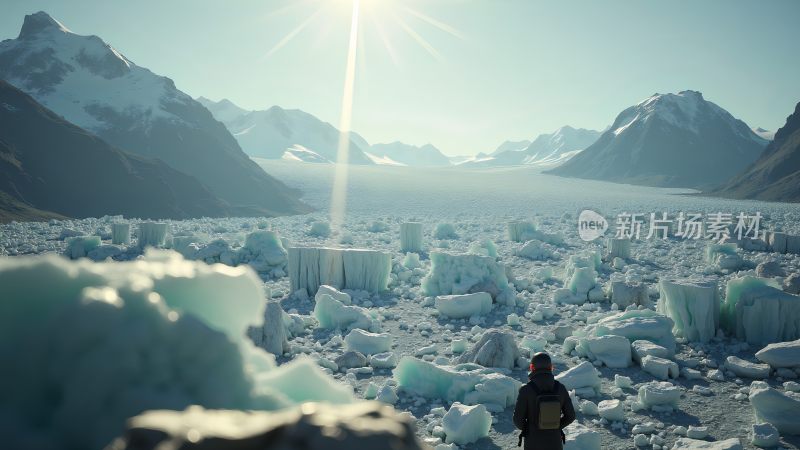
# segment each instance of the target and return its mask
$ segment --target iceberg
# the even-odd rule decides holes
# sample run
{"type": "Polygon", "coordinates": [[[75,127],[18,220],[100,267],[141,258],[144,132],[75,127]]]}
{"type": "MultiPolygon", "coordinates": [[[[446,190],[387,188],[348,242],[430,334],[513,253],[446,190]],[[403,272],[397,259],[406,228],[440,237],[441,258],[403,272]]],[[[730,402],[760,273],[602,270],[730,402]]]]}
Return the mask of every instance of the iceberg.
{"type": "Polygon", "coordinates": [[[641,305],[646,306],[650,303],[647,286],[646,284],[638,282],[630,282],[622,280],[615,280],[611,282],[611,301],[623,309],[631,305],[641,305]]]}
{"type": "Polygon", "coordinates": [[[781,392],[769,386],[766,382],[760,381],[755,381],[751,383],[749,391],[749,398],[750,404],[753,408],[757,421],[769,423],[782,433],[793,435],[800,435],[800,423],[797,419],[800,415],[800,394],[793,392],[781,392]]]}
{"type": "Polygon", "coordinates": [[[423,240],[422,223],[416,222],[409,222],[400,224],[400,250],[403,252],[420,253],[422,250],[423,240]]]}
{"type": "Polygon", "coordinates": [[[112,244],[119,245],[130,245],[130,223],[114,223],[111,225],[112,239],[112,244]]]}
{"type": "Polygon", "coordinates": [[[427,398],[436,398],[451,402],[457,401],[468,404],[473,403],[490,404],[505,407],[514,405],[521,383],[511,378],[475,364],[462,364],[454,366],[440,366],[409,356],[403,356],[393,372],[399,386],[405,390],[427,398]]]}
{"type": "Polygon", "coordinates": [[[487,314],[491,311],[492,305],[492,298],[487,292],[477,292],[476,293],[459,295],[440,295],[435,298],[435,306],[442,315],[452,318],[468,318],[474,316],[487,314]]]}
{"type": "Polygon", "coordinates": [[[168,228],[168,223],[141,222],[139,226],[138,233],[138,247],[142,249],[149,247],[161,248],[165,245],[168,228]]]}
{"type": "Polygon", "coordinates": [[[645,340],[655,343],[668,350],[670,356],[674,355],[675,349],[675,339],[672,333],[673,322],[670,318],[648,309],[641,310],[629,310],[611,315],[600,320],[595,324],[587,327],[587,336],[617,335],[626,337],[630,341],[645,340]]]}
{"type": "Polygon", "coordinates": [[[563,450],[601,450],[601,434],[598,432],[583,425],[577,421],[575,421],[566,428],[564,429],[565,439],[563,450]]]}
{"type": "Polygon", "coordinates": [[[439,223],[436,227],[434,233],[434,238],[441,240],[455,240],[460,239],[453,225],[449,223],[439,223]]]}
{"type": "Polygon", "coordinates": [[[85,258],[88,254],[88,253],[100,246],[101,242],[100,236],[78,236],[74,237],[67,238],[67,244],[64,255],[71,259],[85,258]]]}
{"type": "Polygon", "coordinates": [[[511,242],[524,242],[532,240],[537,237],[537,228],[531,221],[512,221],[507,224],[508,237],[511,242]]]}
{"type": "Polygon", "coordinates": [[[247,266],[238,268],[187,261],[175,252],[150,250],[133,262],[96,263],[83,259],[73,262],[55,255],[0,259],[0,361],[15,361],[0,371],[0,383],[7,388],[0,410],[0,417],[16,417],[14,434],[36,435],[41,447],[102,448],[122,431],[126,419],[149,409],[182,409],[190,405],[230,409],[277,409],[309,400],[351,403],[355,397],[311,362],[294,372],[289,364],[276,368],[272,356],[253,345],[245,335],[248,326],[264,317],[265,293],[262,281],[247,266]]]}
{"type": "Polygon", "coordinates": [[[725,367],[739,377],[759,379],[763,379],[769,377],[770,371],[770,366],[767,364],[759,364],[746,361],[731,355],[726,358],[725,367]]]}
{"type": "Polygon", "coordinates": [[[616,421],[621,422],[625,420],[625,407],[624,403],[617,399],[610,400],[604,400],[599,402],[597,406],[600,417],[612,422],[616,421]]]}
{"type": "Polygon", "coordinates": [[[638,403],[645,408],[649,408],[653,406],[668,405],[677,406],[677,402],[680,398],[681,394],[681,389],[671,383],[664,381],[653,381],[640,386],[638,392],[638,403]]]}
{"type": "Polygon", "coordinates": [[[630,366],[632,358],[630,341],[625,337],[613,335],[606,335],[602,336],[589,338],[585,341],[588,347],[588,355],[593,360],[598,360],[610,368],[625,368],[630,366]]]}
{"type": "Polygon", "coordinates": [[[272,231],[263,231],[259,230],[248,234],[245,239],[245,243],[236,256],[237,264],[247,264],[260,273],[276,273],[278,270],[282,276],[288,262],[288,253],[283,244],[278,234],[272,231]]]}
{"type": "Polygon", "coordinates": [[[346,305],[328,294],[323,294],[315,297],[315,307],[313,313],[319,324],[319,328],[326,329],[360,329],[369,330],[375,332],[380,331],[380,323],[377,319],[373,317],[367,309],[351,305],[346,305]]]}
{"type": "Polygon", "coordinates": [[[737,252],[737,244],[733,243],[714,244],[712,243],[707,246],[705,250],[705,260],[707,263],[716,265],[719,269],[724,270],[734,271],[740,268],[744,262],[742,258],[737,252]]]}
{"type": "Polygon", "coordinates": [[[732,438],[720,441],[713,441],[713,442],[685,437],[680,437],[675,442],[671,450],[743,450],[740,440],[737,438],[732,438]]]}
{"type": "Polygon", "coordinates": [[[344,339],[346,349],[356,351],[368,356],[391,351],[392,339],[391,335],[387,334],[372,333],[364,331],[360,329],[353,329],[344,339]]]}
{"type": "Polygon", "coordinates": [[[434,296],[458,294],[465,294],[477,292],[487,292],[495,299],[513,297],[504,266],[491,257],[476,255],[457,255],[439,252],[432,252],[430,256],[431,262],[431,270],[422,280],[421,286],[423,295],[434,296]]]}
{"type": "Polygon", "coordinates": [[[550,258],[553,256],[553,252],[540,241],[536,240],[530,240],[526,242],[519,248],[514,250],[514,254],[520,257],[532,260],[545,260],[550,258]]]}
{"type": "Polygon", "coordinates": [[[800,339],[794,341],[775,343],[769,344],[755,354],[756,358],[763,362],[768,364],[773,368],[796,368],[800,367],[800,339]]]}
{"type": "Polygon", "coordinates": [[[331,228],[329,222],[317,221],[312,223],[308,231],[308,235],[321,238],[326,238],[330,236],[331,232],[331,228]]]}
{"type": "Polygon", "coordinates": [[[631,259],[631,240],[628,238],[608,238],[606,241],[606,252],[605,256],[606,260],[610,261],[617,257],[626,260],[631,259]]]}
{"type": "Polygon", "coordinates": [[[442,419],[442,425],[444,429],[446,443],[455,443],[461,445],[472,443],[488,435],[492,422],[492,416],[483,405],[478,405],[470,406],[464,405],[459,402],[454,402],[442,419]]]}
{"type": "Polygon", "coordinates": [[[670,280],[662,279],[659,283],[660,298],[657,304],[657,311],[671,318],[675,324],[673,330],[675,335],[683,337],[691,341],[707,342],[716,335],[720,319],[720,298],[716,281],[708,279],[698,280],[670,280]]]}
{"type": "Polygon", "coordinates": [[[599,393],[601,385],[601,381],[597,370],[589,361],[585,361],[557,375],[555,378],[569,390],[574,390],[584,388],[589,388],[595,391],[595,393],[599,393]]]}
{"type": "Polygon", "coordinates": [[[517,360],[521,356],[512,333],[495,330],[489,330],[483,334],[478,342],[467,352],[460,355],[456,362],[461,363],[474,363],[486,367],[496,367],[509,369],[513,369],[517,360]]]}
{"type": "Polygon", "coordinates": [[[680,374],[679,366],[674,362],[666,359],[651,355],[648,355],[641,358],[640,364],[643,370],[659,380],[666,380],[669,378],[677,378],[680,374]]]}
{"type": "Polygon", "coordinates": [[[743,340],[751,344],[762,345],[770,343],[800,339],[800,297],[782,291],[779,284],[774,280],[757,278],[750,276],[728,280],[726,291],[726,297],[721,310],[721,321],[726,331],[738,339],[743,340]]]}
{"type": "Polygon", "coordinates": [[[384,252],[360,249],[339,249],[315,247],[290,247],[288,251],[288,270],[292,292],[305,288],[309,295],[314,295],[320,286],[328,285],[341,289],[365,290],[371,292],[379,292],[384,291],[388,288],[389,276],[391,272],[391,255],[384,252]]]}
{"type": "Polygon", "coordinates": [[[290,350],[287,336],[288,334],[284,318],[285,314],[278,301],[267,301],[264,316],[264,323],[262,327],[258,327],[255,331],[254,342],[257,346],[277,356],[282,355],[290,350]]]}

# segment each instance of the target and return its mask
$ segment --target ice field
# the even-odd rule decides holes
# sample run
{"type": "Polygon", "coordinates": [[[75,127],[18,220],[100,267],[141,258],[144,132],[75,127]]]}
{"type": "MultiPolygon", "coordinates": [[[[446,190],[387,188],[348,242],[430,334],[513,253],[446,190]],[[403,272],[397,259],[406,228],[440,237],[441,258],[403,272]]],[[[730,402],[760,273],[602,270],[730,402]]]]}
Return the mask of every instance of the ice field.
{"type": "MultiPolygon", "coordinates": [[[[98,449],[123,430],[115,420],[152,408],[179,409],[196,402],[210,408],[274,410],[314,399],[348,404],[362,398],[377,399],[413,416],[418,437],[436,449],[516,449],[518,431],[510,420],[517,389],[526,379],[528,357],[541,349],[554,356],[557,378],[572,391],[578,419],[568,430],[568,449],[692,448],[800,447],[800,281],[800,255],[713,245],[709,239],[639,239],[606,260],[605,239],[585,242],[578,237],[577,217],[584,208],[599,212],[612,224],[620,213],[731,213],[762,214],[761,228],[800,236],[800,205],[708,198],[681,191],[545,176],[534,168],[480,169],[349,166],[346,215],[343,230],[331,230],[328,213],[335,166],[257,160],[272,175],[304,192],[304,200],[318,210],[302,216],[161,221],[167,227],[121,217],[0,225],[0,254],[16,257],[0,260],[0,293],[29,306],[0,310],[0,358],[22,361],[12,372],[0,374],[2,385],[19,387],[9,404],[27,404],[17,426],[20,442],[31,444],[36,427],[45,427],[50,438],[98,449]],[[74,433],[76,425],[103,417],[89,438],[74,433]],[[138,239],[182,253],[141,252],[138,239]],[[17,258],[39,253],[64,253],[79,260],[17,258]],[[81,348],[97,339],[107,343],[88,353],[81,348]],[[87,380],[105,380],[81,393],[87,380]],[[199,346],[205,350],[200,361],[190,353],[199,346]],[[11,342],[35,342],[23,351],[11,342]],[[339,283],[339,290],[320,286],[327,281],[339,283]],[[151,345],[161,348],[157,354],[144,357],[151,345]],[[58,399],[34,393],[59,391],[58,399]],[[108,258],[125,262],[90,263],[108,258]]],[[[0,419],[12,413],[0,406],[0,419]]]]}

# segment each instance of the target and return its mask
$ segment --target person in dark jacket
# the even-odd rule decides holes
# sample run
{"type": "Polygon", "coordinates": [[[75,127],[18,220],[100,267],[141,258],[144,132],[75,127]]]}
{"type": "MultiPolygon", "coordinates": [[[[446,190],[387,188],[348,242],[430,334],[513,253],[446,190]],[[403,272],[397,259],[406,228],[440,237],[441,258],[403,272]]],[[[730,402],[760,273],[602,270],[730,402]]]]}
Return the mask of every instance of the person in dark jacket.
{"type": "Polygon", "coordinates": [[[520,388],[513,416],[513,420],[516,427],[524,432],[524,450],[563,450],[563,429],[575,420],[575,412],[567,389],[555,380],[550,356],[546,353],[540,352],[532,356],[530,368],[529,382],[520,388]],[[555,393],[559,396],[561,405],[561,417],[559,429],[538,429],[538,418],[537,395],[532,386],[535,385],[539,393],[555,393]]]}

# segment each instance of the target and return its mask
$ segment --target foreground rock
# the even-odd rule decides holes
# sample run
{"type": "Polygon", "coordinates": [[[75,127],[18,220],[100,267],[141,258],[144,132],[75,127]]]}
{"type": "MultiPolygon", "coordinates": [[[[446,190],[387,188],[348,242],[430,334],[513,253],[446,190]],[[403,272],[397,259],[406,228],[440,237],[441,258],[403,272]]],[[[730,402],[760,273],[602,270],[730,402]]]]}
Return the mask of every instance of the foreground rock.
{"type": "Polygon", "coordinates": [[[218,449],[257,450],[294,448],[328,450],[342,449],[353,450],[410,450],[426,448],[415,436],[411,421],[388,406],[375,402],[362,402],[347,406],[319,403],[306,403],[298,407],[277,412],[250,412],[231,410],[207,410],[200,407],[191,407],[183,411],[158,410],[146,412],[129,420],[127,427],[123,435],[112,442],[105,450],[152,450],[169,448],[214,450],[218,449]]]}

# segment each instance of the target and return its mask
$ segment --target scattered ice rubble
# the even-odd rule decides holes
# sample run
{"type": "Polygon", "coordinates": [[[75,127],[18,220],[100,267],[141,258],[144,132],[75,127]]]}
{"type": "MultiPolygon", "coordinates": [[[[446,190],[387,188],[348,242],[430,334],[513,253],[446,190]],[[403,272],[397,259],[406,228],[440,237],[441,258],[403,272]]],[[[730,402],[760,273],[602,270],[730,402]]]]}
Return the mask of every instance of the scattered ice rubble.
{"type": "MultiPolygon", "coordinates": [[[[136,411],[110,412],[97,420],[100,425],[152,408],[181,409],[193,402],[211,408],[281,409],[306,400],[354,402],[353,391],[414,413],[421,438],[433,446],[466,445],[483,437],[501,438],[493,425],[513,403],[530,354],[545,349],[555,357],[559,380],[570,389],[580,420],[567,430],[568,448],[594,449],[613,441],[616,449],[642,445],[656,448],[738,448],[743,444],[768,446],[796,433],[800,385],[790,380],[798,377],[797,343],[765,344],[799,338],[795,296],[790,295],[792,276],[800,265],[789,256],[763,258],[730,245],[664,244],[609,240],[603,249],[566,250],[558,233],[545,233],[528,221],[513,221],[506,227],[472,229],[454,221],[440,226],[382,218],[363,222],[364,235],[356,229],[338,234],[322,221],[311,221],[298,232],[275,225],[296,219],[280,219],[267,226],[287,230],[287,240],[253,220],[249,226],[224,225],[240,238],[215,238],[213,230],[145,226],[146,232],[112,217],[94,229],[64,230],[63,250],[68,256],[135,261],[119,266],[172,265],[177,256],[143,250],[139,243],[175,249],[189,258],[255,268],[273,291],[260,288],[258,307],[245,315],[264,319],[264,325],[247,328],[253,320],[226,325],[224,312],[247,296],[232,296],[233,284],[165,283],[156,269],[80,269],[102,273],[84,286],[110,286],[125,305],[138,301],[128,279],[152,279],[148,292],[160,293],[167,329],[192,325],[190,330],[161,335],[161,341],[184,345],[177,335],[193,336],[192,345],[204,346],[203,387],[221,391],[206,399],[202,389],[191,391],[195,397],[137,395],[137,402],[119,401],[120,406],[136,405],[136,411]],[[724,400],[756,414],[752,427],[730,441],[714,427],[687,426],[679,418],[689,398],[709,405],[724,400]],[[699,255],[685,266],[680,263],[662,275],[642,259],[674,261],[677,251],[699,255]],[[193,298],[226,298],[223,310],[212,310],[205,299],[197,310],[173,299],[184,295],[193,298]],[[217,351],[204,327],[237,350],[233,356],[217,351]],[[272,357],[254,349],[249,340],[274,354],[283,364],[276,369],[272,357]],[[217,371],[226,375],[226,390],[213,383],[217,371]],[[212,358],[238,359],[235,371],[212,358]],[[752,277],[758,261],[760,275],[772,275],[769,280],[752,277]],[[316,388],[299,391],[297,379],[316,388]],[[233,400],[218,395],[227,391],[239,393],[233,400]],[[492,239],[478,238],[491,229],[492,239]],[[304,247],[293,247],[288,242],[303,242],[304,247]]],[[[91,413],[60,408],[47,427],[48,439],[71,439],[93,448],[120,431],[121,424],[88,437],[69,432],[69,425],[91,413]]],[[[111,293],[73,287],[81,318],[99,299],[108,304],[111,293]]],[[[215,274],[246,270],[179,261],[184,268],[193,266],[189,279],[206,277],[200,266],[215,274]]],[[[178,383],[197,383],[188,371],[178,383]]],[[[38,420],[20,425],[23,436],[38,420]]],[[[169,364],[190,366],[172,355],[169,364]]],[[[55,339],[40,331],[37,339],[55,339]]],[[[112,345],[136,346],[136,341],[112,345]]],[[[76,267],[93,267],[82,260],[76,267]]],[[[112,395],[125,398],[125,389],[112,395]]]]}

